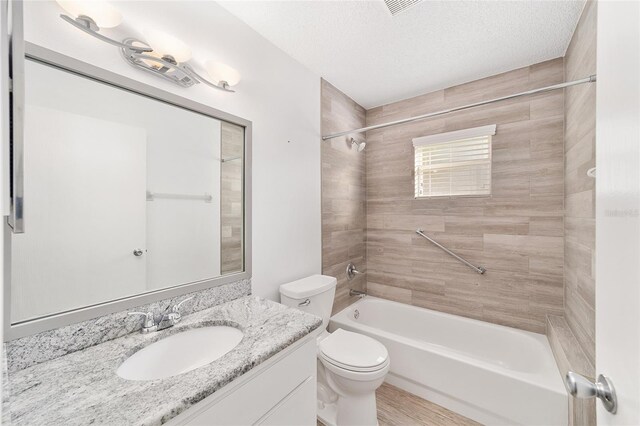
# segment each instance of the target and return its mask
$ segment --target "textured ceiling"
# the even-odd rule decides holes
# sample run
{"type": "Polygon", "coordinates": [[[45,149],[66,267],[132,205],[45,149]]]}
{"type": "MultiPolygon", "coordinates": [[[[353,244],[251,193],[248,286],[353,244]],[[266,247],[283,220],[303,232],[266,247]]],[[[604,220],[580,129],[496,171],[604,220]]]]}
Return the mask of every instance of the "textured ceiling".
{"type": "Polygon", "coordinates": [[[492,75],[564,55],[584,5],[584,1],[424,1],[397,15],[392,17],[382,0],[362,1],[224,1],[219,3],[241,19],[274,44],[343,91],[364,107],[369,108],[492,75]]]}

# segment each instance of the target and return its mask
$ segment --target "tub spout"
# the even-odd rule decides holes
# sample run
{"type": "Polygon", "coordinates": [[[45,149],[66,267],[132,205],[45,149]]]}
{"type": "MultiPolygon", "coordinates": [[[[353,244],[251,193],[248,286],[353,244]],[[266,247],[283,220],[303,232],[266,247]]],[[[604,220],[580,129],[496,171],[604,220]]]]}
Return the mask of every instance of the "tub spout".
{"type": "Polygon", "coordinates": [[[367,295],[365,291],[363,291],[353,289],[350,289],[349,292],[349,296],[358,296],[361,298],[367,295]]]}

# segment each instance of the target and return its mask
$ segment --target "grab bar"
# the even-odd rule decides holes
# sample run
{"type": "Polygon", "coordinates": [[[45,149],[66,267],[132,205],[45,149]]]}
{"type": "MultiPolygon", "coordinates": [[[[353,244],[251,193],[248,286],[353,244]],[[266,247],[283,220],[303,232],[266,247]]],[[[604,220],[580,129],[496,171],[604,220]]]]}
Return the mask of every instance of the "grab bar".
{"type": "Polygon", "coordinates": [[[434,240],[425,234],[424,234],[422,229],[419,229],[415,232],[420,235],[429,241],[436,246],[450,255],[471,268],[479,274],[483,274],[487,271],[484,267],[480,266],[476,266],[466,260],[445,247],[434,240]]]}

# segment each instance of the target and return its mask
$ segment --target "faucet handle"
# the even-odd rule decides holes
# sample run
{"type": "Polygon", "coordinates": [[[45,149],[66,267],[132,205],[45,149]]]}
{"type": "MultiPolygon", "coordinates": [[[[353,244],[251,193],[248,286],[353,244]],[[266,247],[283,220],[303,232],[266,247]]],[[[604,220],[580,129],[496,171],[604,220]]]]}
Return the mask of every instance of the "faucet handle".
{"type": "Polygon", "coordinates": [[[179,309],[182,304],[194,298],[194,295],[183,300],[177,304],[173,306],[172,311],[174,313],[179,313],[179,309]]]}
{"type": "Polygon", "coordinates": [[[349,281],[353,280],[356,275],[362,274],[362,272],[358,271],[354,263],[349,263],[349,264],[346,269],[346,274],[349,281]]]}
{"type": "Polygon", "coordinates": [[[155,326],[155,322],[153,313],[151,312],[129,312],[128,314],[129,316],[134,315],[140,315],[145,317],[143,327],[143,329],[149,329],[155,326]]]}
{"type": "Polygon", "coordinates": [[[177,304],[173,305],[168,315],[173,323],[174,324],[178,323],[181,319],[180,306],[184,303],[194,298],[194,295],[183,300],[177,304]]]}

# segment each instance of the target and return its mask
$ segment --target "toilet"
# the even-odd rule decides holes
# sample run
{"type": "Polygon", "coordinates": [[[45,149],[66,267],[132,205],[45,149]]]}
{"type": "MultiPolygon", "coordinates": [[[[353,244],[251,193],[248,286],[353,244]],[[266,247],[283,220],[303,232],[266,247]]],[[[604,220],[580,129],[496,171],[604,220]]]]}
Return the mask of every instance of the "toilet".
{"type": "Polygon", "coordinates": [[[388,351],[383,344],[368,336],[340,329],[330,334],[327,330],[333,304],[337,282],[336,278],[322,275],[314,275],[280,286],[281,304],[297,308],[321,317],[323,330],[317,339],[318,345],[318,382],[317,386],[318,404],[318,419],[327,426],[373,426],[378,424],[375,395],[375,390],[382,384],[390,366],[388,351]]]}

